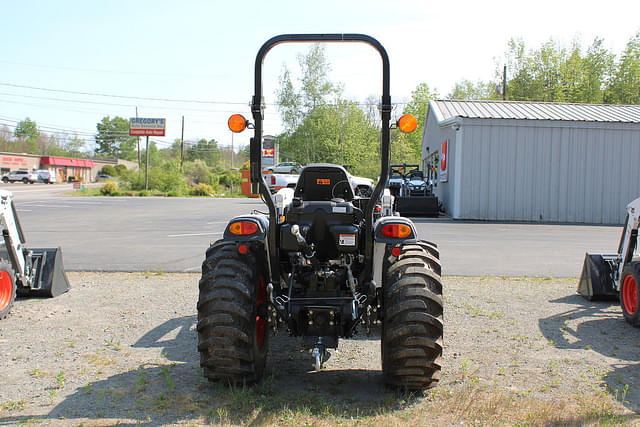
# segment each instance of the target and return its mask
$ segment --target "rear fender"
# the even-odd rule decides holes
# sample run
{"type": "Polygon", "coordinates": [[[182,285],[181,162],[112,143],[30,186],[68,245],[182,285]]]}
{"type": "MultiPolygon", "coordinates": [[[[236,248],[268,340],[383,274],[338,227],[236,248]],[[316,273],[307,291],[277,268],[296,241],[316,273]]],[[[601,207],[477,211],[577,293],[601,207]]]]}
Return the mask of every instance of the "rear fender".
{"type": "Polygon", "coordinates": [[[388,254],[387,249],[390,246],[394,246],[415,243],[417,242],[417,232],[415,226],[412,221],[406,218],[398,216],[383,216],[376,221],[374,225],[374,245],[372,277],[376,288],[381,288],[383,280],[383,268],[385,255],[388,254]],[[391,224],[402,224],[411,228],[411,234],[405,238],[394,238],[383,235],[381,230],[384,226],[391,224]]]}

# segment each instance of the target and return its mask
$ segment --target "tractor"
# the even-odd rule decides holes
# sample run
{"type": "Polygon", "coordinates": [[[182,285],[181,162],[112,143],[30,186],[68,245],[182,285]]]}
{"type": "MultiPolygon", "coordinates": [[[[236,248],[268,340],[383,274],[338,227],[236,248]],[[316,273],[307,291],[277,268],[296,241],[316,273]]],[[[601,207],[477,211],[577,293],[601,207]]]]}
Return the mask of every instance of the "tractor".
{"type": "Polygon", "coordinates": [[[251,102],[252,122],[237,114],[228,119],[229,128],[236,133],[250,128],[255,132],[250,140],[250,174],[253,193],[260,192],[269,214],[248,214],[234,218],[227,224],[222,238],[208,247],[199,284],[198,317],[198,349],[204,377],[232,385],[258,382],[264,374],[271,333],[285,327],[291,336],[300,337],[301,345],[311,351],[313,367],[319,371],[340,338],[353,337],[359,326],[366,331],[380,327],[382,373],[387,386],[417,391],[435,385],[440,376],[443,341],[443,302],[439,251],[434,243],[419,239],[415,224],[393,212],[393,197],[386,188],[389,168],[390,129],[396,127],[405,132],[415,130],[415,117],[404,116],[392,124],[388,55],[383,46],[372,37],[360,34],[290,34],[273,37],[260,48],[255,61],[255,91],[251,102]],[[382,58],[381,139],[380,179],[369,197],[356,194],[357,186],[343,166],[324,163],[308,165],[302,169],[295,188],[284,188],[272,195],[263,177],[260,151],[263,134],[262,66],[265,55],[275,46],[287,42],[363,42],[376,49],[382,58]]]}

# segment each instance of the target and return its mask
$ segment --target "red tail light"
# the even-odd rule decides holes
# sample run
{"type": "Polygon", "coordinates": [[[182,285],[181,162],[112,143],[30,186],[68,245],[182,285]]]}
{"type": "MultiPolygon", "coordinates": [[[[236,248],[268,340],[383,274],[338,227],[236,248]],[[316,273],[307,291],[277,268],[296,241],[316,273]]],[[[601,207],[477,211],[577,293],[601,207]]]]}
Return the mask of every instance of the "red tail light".
{"type": "Polygon", "coordinates": [[[258,230],[258,226],[255,222],[249,221],[238,221],[230,224],[229,226],[229,230],[232,234],[237,235],[250,235],[256,233],[258,230]]]}
{"type": "Polygon", "coordinates": [[[411,235],[412,231],[410,227],[404,224],[388,224],[383,226],[381,231],[383,235],[387,237],[398,238],[405,238],[411,235]]]}
{"type": "Polygon", "coordinates": [[[274,175],[272,175],[271,178],[271,185],[275,185],[276,179],[274,175]]]}

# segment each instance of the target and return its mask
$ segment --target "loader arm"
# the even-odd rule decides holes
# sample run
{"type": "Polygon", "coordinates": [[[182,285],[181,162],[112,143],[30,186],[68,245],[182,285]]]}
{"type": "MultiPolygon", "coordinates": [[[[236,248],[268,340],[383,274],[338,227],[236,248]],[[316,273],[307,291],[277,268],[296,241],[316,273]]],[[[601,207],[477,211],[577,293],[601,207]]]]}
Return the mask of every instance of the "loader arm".
{"type": "Polygon", "coordinates": [[[637,235],[640,224],[640,198],[638,198],[629,203],[626,208],[627,210],[627,219],[625,222],[625,226],[623,229],[618,252],[620,256],[620,261],[618,265],[616,280],[616,284],[619,292],[621,287],[620,280],[622,276],[622,271],[627,264],[632,260],[633,255],[637,242],[637,235]]]}
{"type": "Polygon", "coordinates": [[[29,253],[25,246],[26,242],[22,230],[13,202],[12,193],[5,190],[0,190],[0,223],[2,227],[2,233],[9,258],[17,278],[23,286],[31,286],[31,280],[29,272],[30,266],[27,258],[25,258],[25,252],[27,252],[27,257],[31,258],[29,253]]]}

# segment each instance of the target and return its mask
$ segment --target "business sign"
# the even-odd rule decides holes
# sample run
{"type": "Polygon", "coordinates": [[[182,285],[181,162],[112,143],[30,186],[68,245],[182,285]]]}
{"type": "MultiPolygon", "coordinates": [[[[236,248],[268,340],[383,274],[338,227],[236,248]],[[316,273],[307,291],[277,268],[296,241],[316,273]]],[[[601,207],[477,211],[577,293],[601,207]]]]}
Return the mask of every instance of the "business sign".
{"type": "Polygon", "coordinates": [[[165,136],[166,123],[166,119],[162,118],[130,118],[130,129],[129,134],[132,136],[165,136]]]}
{"type": "Polygon", "coordinates": [[[273,148],[271,149],[263,149],[263,157],[274,157],[274,150],[273,148]]]}
{"type": "Polygon", "coordinates": [[[448,151],[448,140],[443,140],[445,141],[441,144],[440,161],[440,182],[448,182],[448,165],[449,161],[448,156],[449,158],[448,151]]]}

